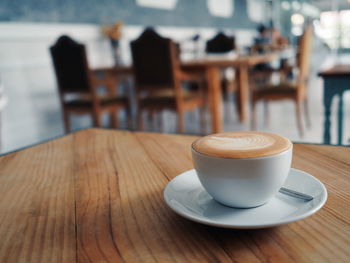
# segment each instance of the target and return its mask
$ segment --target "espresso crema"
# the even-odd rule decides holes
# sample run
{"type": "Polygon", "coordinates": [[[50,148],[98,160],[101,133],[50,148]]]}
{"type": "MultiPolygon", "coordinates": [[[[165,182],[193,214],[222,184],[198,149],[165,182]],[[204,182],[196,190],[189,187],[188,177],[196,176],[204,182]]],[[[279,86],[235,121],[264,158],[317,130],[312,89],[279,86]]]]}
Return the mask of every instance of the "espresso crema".
{"type": "Polygon", "coordinates": [[[231,132],[208,135],[197,140],[192,144],[194,150],[200,153],[211,156],[225,158],[255,158],[268,156],[277,154],[285,151],[292,147],[292,143],[287,138],[273,133],[252,131],[244,131],[240,132],[231,132]]]}

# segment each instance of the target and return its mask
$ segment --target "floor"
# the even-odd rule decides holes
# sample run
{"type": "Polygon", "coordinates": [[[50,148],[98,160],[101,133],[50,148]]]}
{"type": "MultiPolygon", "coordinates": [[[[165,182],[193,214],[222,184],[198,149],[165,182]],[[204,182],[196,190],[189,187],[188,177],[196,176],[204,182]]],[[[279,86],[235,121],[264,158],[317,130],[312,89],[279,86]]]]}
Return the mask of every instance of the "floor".
{"type": "MultiPolygon", "coordinates": [[[[1,153],[5,153],[60,136],[64,134],[61,112],[57,94],[54,88],[47,91],[42,87],[35,92],[31,92],[18,96],[18,101],[10,101],[10,103],[17,103],[18,107],[11,107],[12,110],[3,112],[2,125],[2,138],[1,153]],[[6,128],[11,121],[11,130],[6,128]],[[25,118],[21,118],[24,111],[26,112],[25,118]]],[[[323,94],[322,90],[323,86],[322,80],[314,74],[310,82],[308,93],[310,102],[309,105],[312,123],[311,127],[306,130],[303,137],[299,137],[296,124],[294,103],[287,101],[271,103],[269,108],[270,114],[270,119],[268,125],[264,124],[262,105],[258,105],[258,130],[269,131],[283,135],[295,142],[316,143],[323,143],[323,109],[322,102],[323,94]]],[[[233,95],[224,102],[224,131],[250,130],[250,123],[240,123],[233,102],[234,100],[233,95]]],[[[163,121],[162,129],[157,128],[145,115],[146,125],[145,123],[145,131],[158,131],[168,133],[176,133],[176,115],[171,112],[164,112],[159,116],[163,121]]],[[[199,112],[188,112],[185,117],[186,134],[194,134],[198,135],[202,134],[199,125],[199,112]]],[[[348,132],[350,127],[350,93],[345,94],[345,107],[344,132],[342,141],[343,145],[350,145],[350,132],[348,132]]],[[[73,129],[75,130],[87,128],[92,126],[91,120],[89,116],[74,116],[71,118],[73,129]]],[[[336,125],[332,125],[332,144],[336,144],[336,125]]],[[[338,103],[333,103],[332,112],[332,122],[335,123],[335,118],[337,109],[336,104],[338,103]]],[[[120,114],[121,128],[125,128],[126,119],[122,111],[120,114]]],[[[104,126],[108,128],[108,116],[104,116],[104,126]]],[[[209,114],[207,119],[209,124],[210,120],[209,114]]],[[[210,133],[209,125],[207,131],[210,133]]]]}

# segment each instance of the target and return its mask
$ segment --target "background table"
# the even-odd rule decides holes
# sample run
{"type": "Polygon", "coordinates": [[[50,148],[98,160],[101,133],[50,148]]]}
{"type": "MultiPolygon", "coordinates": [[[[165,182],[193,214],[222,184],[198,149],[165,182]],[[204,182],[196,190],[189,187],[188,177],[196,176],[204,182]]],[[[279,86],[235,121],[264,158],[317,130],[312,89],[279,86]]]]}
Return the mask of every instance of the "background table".
{"type": "Polygon", "coordinates": [[[34,147],[0,157],[0,262],[338,262],[349,262],[350,254],[350,148],[342,147],[295,144],[293,160],[293,167],[309,172],[322,181],[328,189],[329,198],[324,208],[314,215],[303,220],[275,228],[255,230],[237,230],[216,228],[195,223],[178,216],[167,207],[163,199],[163,190],[169,181],[180,173],[192,168],[190,145],[195,137],[175,135],[92,129],[78,132],[34,147]]]}
{"type": "MultiPolygon", "coordinates": [[[[238,104],[237,107],[240,121],[244,121],[248,119],[249,87],[249,82],[248,71],[249,67],[262,63],[270,62],[278,58],[277,53],[271,53],[263,55],[252,55],[238,56],[235,58],[228,57],[214,58],[201,58],[184,61],[181,62],[181,68],[186,71],[200,71],[204,73],[206,79],[208,90],[208,99],[211,118],[211,125],[213,133],[223,132],[222,100],[221,79],[221,70],[227,68],[236,68],[238,73],[237,90],[237,100],[238,104]]],[[[111,68],[97,68],[92,71],[97,74],[105,72],[113,72],[117,76],[123,77],[126,75],[132,75],[133,70],[131,66],[119,66],[121,65],[111,68]]]]}
{"type": "Polygon", "coordinates": [[[350,65],[335,65],[335,66],[327,70],[320,72],[319,74],[324,80],[324,97],[323,101],[325,110],[324,111],[325,120],[324,121],[324,144],[331,144],[331,134],[330,132],[331,128],[331,121],[330,117],[331,112],[331,108],[334,96],[339,95],[338,112],[338,145],[342,145],[343,119],[343,95],[346,90],[350,90],[350,65]]]}

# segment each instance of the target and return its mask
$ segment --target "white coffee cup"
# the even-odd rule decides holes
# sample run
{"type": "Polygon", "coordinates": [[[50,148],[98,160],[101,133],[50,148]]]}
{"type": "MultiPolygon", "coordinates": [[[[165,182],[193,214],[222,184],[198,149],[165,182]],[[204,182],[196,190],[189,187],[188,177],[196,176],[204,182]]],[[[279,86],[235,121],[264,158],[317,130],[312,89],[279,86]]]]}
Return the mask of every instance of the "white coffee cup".
{"type": "Polygon", "coordinates": [[[291,166],[292,156],[292,142],[290,146],[285,150],[276,154],[253,158],[226,158],[214,156],[198,152],[192,145],[192,155],[194,166],[200,181],[207,192],[218,202],[227,206],[241,208],[247,208],[256,207],[264,204],[274,196],[275,196],[284,183],[288,175],[291,166]]]}

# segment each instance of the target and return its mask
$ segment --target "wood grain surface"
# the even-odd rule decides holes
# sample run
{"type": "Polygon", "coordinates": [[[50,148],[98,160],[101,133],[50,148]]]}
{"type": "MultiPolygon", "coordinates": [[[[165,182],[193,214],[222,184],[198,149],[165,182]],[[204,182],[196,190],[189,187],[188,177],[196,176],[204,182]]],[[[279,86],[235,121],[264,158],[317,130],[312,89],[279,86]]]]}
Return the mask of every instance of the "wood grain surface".
{"type": "Polygon", "coordinates": [[[236,230],[211,227],[189,221],[177,215],[168,208],[163,199],[163,190],[169,181],[180,173],[193,168],[190,152],[190,144],[197,137],[96,129],[82,131],[30,148],[0,157],[0,262],[349,262],[350,256],[350,148],[341,147],[294,144],[293,167],[309,172],[326,184],[329,196],[326,205],[317,213],[303,220],[274,228],[255,230],[236,230]]]}

